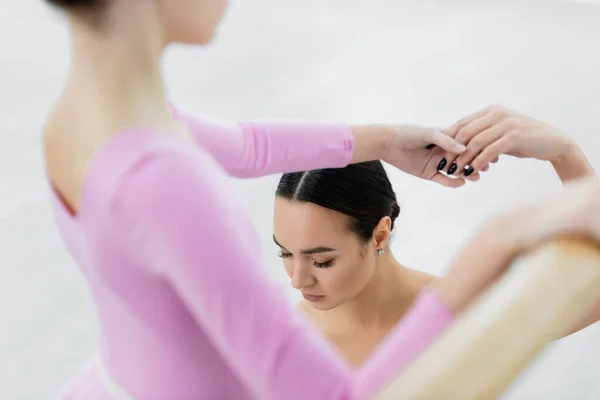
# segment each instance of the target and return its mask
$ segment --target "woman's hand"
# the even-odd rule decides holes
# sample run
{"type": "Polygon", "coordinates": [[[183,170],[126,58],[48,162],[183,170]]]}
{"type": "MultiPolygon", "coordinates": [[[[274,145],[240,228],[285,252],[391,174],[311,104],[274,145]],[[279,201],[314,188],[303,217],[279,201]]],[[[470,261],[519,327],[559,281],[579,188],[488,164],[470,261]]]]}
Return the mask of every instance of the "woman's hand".
{"type": "Polygon", "coordinates": [[[433,181],[448,187],[460,187],[466,182],[461,177],[451,178],[439,172],[439,166],[444,154],[451,154],[456,157],[466,150],[466,147],[444,133],[438,128],[410,125],[381,125],[377,126],[352,126],[355,138],[355,151],[354,162],[359,162],[377,158],[382,160],[394,166],[407,173],[420,178],[433,181]],[[367,151],[370,147],[377,150],[367,151]],[[376,158],[370,155],[377,153],[376,158]]]}
{"type": "Polygon", "coordinates": [[[450,174],[457,173],[468,177],[483,169],[491,162],[497,161],[498,157],[505,154],[521,158],[532,158],[557,163],[578,148],[569,137],[555,128],[543,122],[515,112],[502,106],[491,106],[462,119],[443,132],[467,146],[467,150],[458,156],[451,154],[446,155],[448,166],[446,172],[450,174]]]}
{"type": "Polygon", "coordinates": [[[501,275],[517,256],[543,242],[559,236],[576,236],[589,238],[600,246],[600,180],[595,176],[569,184],[560,194],[542,202],[538,202],[495,218],[483,228],[463,251],[447,276],[434,283],[433,288],[447,305],[456,312],[460,312],[501,275]]]}

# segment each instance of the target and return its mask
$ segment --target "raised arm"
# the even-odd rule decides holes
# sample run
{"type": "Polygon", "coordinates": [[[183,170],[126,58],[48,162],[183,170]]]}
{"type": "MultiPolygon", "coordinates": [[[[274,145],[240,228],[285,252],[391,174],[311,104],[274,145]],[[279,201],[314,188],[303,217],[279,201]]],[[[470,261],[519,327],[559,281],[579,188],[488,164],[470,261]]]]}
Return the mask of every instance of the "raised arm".
{"type": "Polygon", "coordinates": [[[496,161],[498,157],[505,154],[522,158],[533,158],[550,162],[563,184],[573,180],[595,175],[594,170],[581,149],[572,138],[554,127],[544,122],[500,106],[490,106],[459,121],[445,131],[448,135],[467,145],[467,151],[458,157],[448,156],[448,165],[456,164],[455,171],[456,175],[475,176],[477,172],[487,168],[488,164],[496,161]]]}
{"type": "MultiPolygon", "coordinates": [[[[559,236],[576,237],[586,237],[600,245],[600,181],[596,175],[573,182],[556,195],[544,201],[535,203],[496,217],[486,225],[462,251],[453,267],[445,277],[433,284],[436,292],[455,313],[459,314],[466,308],[499,277],[505,273],[506,269],[517,256],[536,247],[540,243],[559,236]]],[[[599,302],[587,314],[584,318],[565,334],[571,334],[592,324],[600,319],[599,302]]]]}
{"type": "Polygon", "coordinates": [[[343,167],[353,162],[369,161],[382,158],[385,153],[386,139],[383,130],[373,127],[369,130],[356,128],[343,124],[276,123],[240,122],[225,122],[193,117],[173,108],[174,115],[189,128],[197,142],[213,156],[230,175],[247,178],[263,176],[276,173],[299,171],[314,169],[343,167]]]}
{"type": "Polygon", "coordinates": [[[401,325],[394,330],[386,344],[363,369],[355,373],[342,360],[331,346],[289,304],[281,288],[266,278],[259,249],[260,244],[249,219],[235,200],[235,196],[223,187],[224,175],[208,155],[199,158],[178,154],[163,154],[149,157],[119,185],[117,219],[124,219],[126,226],[135,226],[141,240],[139,256],[144,256],[155,272],[172,285],[224,359],[256,398],[296,400],[334,400],[367,399],[434,340],[454,318],[433,293],[423,294],[401,325]]]}
{"type": "Polygon", "coordinates": [[[381,159],[407,173],[451,187],[460,186],[461,180],[452,180],[438,173],[436,167],[442,159],[440,155],[427,149],[427,145],[434,144],[456,155],[466,148],[443,133],[438,128],[412,125],[361,125],[294,123],[223,122],[190,116],[172,107],[173,115],[186,125],[202,148],[206,149],[231,176],[248,178],[263,176],[275,173],[302,171],[314,169],[343,167],[349,164],[381,159]]]}
{"type": "Polygon", "coordinates": [[[575,142],[571,140],[562,154],[551,161],[553,167],[562,183],[565,184],[571,181],[594,175],[595,171],[589,162],[587,158],[581,149],[575,142]]]}

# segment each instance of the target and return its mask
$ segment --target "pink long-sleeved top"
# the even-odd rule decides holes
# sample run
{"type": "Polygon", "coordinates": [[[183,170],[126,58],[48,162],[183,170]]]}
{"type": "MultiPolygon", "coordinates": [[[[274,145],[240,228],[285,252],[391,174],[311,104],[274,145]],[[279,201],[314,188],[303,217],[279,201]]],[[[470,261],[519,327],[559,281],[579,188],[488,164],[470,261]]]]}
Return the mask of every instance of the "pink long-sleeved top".
{"type": "Polygon", "coordinates": [[[370,398],[441,333],[454,317],[433,292],[425,292],[363,367],[354,372],[316,330],[291,306],[279,285],[269,280],[262,269],[259,240],[251,222],[231,190],[226,176],[255,177],[272,173],[344,166],[351,161],[354,143],[350,127],[343,125],[232,123],[223,124],[176,114],[189,127],[197,146],[177,137],[136,128],[115,135],[92,159],[85,178],[77,216],[70,213],[53,190],[56,220],[66,245],[78,263],[92,291],[101,328],[99,352],[105,372],[131,397],[140,400],[252,399],[259,400],[345,400],[370,398]]]}

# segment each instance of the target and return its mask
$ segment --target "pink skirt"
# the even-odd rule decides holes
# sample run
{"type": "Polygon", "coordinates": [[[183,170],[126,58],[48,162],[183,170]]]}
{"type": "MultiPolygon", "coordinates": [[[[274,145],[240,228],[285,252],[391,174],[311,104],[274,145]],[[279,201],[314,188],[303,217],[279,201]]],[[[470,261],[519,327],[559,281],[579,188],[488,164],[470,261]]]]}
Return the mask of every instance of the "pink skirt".
{"type": "Polygon", "coordinates": [[[104,383],[102,367],[97,357],[94,357],[84,365],[62,390],[58,400],[113,400],[114,398],[104,383]]]}

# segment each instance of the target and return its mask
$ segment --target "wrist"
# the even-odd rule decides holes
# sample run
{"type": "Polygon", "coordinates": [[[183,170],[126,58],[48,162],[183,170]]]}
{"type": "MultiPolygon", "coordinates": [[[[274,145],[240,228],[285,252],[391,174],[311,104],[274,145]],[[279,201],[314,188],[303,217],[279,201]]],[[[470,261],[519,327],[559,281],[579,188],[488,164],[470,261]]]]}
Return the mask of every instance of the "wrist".
{"type": "Polygon", "coordinates": [[[593,174],[594,172],[586,157],[574,141],[569,141],[569,143],[565,145],[565,150],[559,155],[552,160],[550,160],[553,167],[563,183],[567,181],[584,177],[593,174]]]}
{"type": "Polygon", "coordinates": [[[562,151],[556,156],[549,160],[553,165],[562,165],[566,164],[570,162],[575,158],[577,158],[580,154],[580,150],[576,143],[572,139],[568,138],[562,147],[562,151]]]}
{"type": "Polygon", "coordinates": [[[357,125],[350,126],[354,139],[354,147],[352,163],[357,163],[376,160],[380,160],[385,158],[391,146],[393,138],[393,129],[385,125],[357,125]]]}

